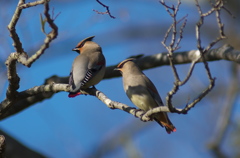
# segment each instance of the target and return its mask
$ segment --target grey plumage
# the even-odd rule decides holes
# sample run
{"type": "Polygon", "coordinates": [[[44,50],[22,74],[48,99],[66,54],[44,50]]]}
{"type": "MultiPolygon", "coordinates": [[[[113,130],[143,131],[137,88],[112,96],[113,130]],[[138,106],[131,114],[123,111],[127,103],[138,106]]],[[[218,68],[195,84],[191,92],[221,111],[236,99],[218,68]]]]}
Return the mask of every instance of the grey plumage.
{"type": "Polygon", "coordinates": [[[105,73],[105,58],[103,54],[102,55],[102,50],[100,46],[96,43],[91,41],[92,40],[94,36],[81,40],[74,50],[80,54],[74,59],[73,65],[72,63],[72,68],[69,79],[70,88],[70,92],[69,97],[75,97],[75,96],[80,94],[80,90],[88,88],[97,84],[101,81],[105,73]]]}

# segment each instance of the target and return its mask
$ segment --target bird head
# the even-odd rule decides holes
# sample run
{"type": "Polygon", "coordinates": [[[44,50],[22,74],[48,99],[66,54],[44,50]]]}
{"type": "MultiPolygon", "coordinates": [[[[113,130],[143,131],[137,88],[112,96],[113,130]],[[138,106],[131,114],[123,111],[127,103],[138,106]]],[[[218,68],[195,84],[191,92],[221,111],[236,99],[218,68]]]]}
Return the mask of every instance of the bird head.
{"type": "Polygon", "coordinates": [[[76,47],[73,49],[72,50],[72,51],[76,51],[77,53],[81,53],[85,50],[89,50],[94,49],[98,50],[99,48],[101,51],[101,47],[97,44],[98,43],[92,42],[92,39],[96,36],[93,36],[86,38],[78,43],[76,47]]]}
{"type": "Polygon", "coordinates": [[[121,62],[120,62],[114,70],[118,70],[118,71],[122,72],[122,70],[124,66],[127,62],[137,60],[134,58],[129,58],[125,60],[121,62]]]}

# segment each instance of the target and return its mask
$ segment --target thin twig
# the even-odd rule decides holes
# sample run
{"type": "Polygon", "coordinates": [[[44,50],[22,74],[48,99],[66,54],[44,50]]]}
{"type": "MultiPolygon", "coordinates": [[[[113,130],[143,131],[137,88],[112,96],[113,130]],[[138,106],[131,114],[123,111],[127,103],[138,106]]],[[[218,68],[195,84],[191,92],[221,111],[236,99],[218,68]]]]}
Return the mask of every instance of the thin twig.
{"type": "Polygon", "coordinates": [[[171,17],[172,17],[173,21],[172,25],[171,25],[167,31],[163,40],[162,43],[164,46],[168,51],[168,56],[169,62],[173,72],[175,79],[174,85],[172,89],[168,94],[166,98],[167,102],[167,105],[172,112],[179,111],[181,110],[175,110],[174,106],[172,104],[172,98],[175,93],[179,90],[179,87],[181,83],[181,81],[174,63],[173,56],[174,50],[175,52],[178,48],[179,50],[179,45],[182,39],[183,35],[183,31],[186,25],[187,20],[186,19],[187,15],[178,21],[176,17],[178,12],[181,4],[181,1],[179,0],[176,6],[169,7],[164,1],[165,0],[161,0],[160,2],[165,8],[171,17]],[[184,19],[185,19],[180,29],[179,33],[179,37],[177,40],[177,32],[178,34],[177,28],[177,24],[178,24],[184,19]],[[166,41],[170,33],[170,31],[172,31],[172,35],[170,44],[167,47],[166,42],[166,41]],[[172,14],[171,12],[170,10],[172,10],[172,14]]]}
{"type": "Polygon", "coordinates": [[[117,18],[112,15],[111,14],[110,9],[109,11],[109,6],[108,6],[104,4],[99,0],[96,0],[97,2],[105,8],[106,8],[106,12],[100,12],[96,10],[93,9],[93,11],[94,11],[99,14],[107,14],[112,18],[114,19],[117,18]]]}
{"type": "Polygon", "coordinates": [[[25,3],[19,6],[21,10],[22,9],[33,7],[41,4],[43,4],[46,2],[48,2],[51,0],[37,0],[39,1],[29,2],[27,3],[23,2],[25,3]]]}
{"type": "Polygon", "coordinates": [[[45,51],[49,46],[52,41],[57,37],[58,33],[58,27],[55,25],[54,20],[55,19],[51,19],[51,15],[49,13],[49,5],[48,0],[45,0],[44,6],[45,6],[44,14],[46,18],[46,20],[49,25],[52,29],[50,33],[48,33],[46,39],[45,37],[44,43],[36,53],[29,58],[27,58],[23,56],[22,56],[17,60],[21,63],[26,66],[30,67],[34,61],[36,61],[45,51]]]}
{"type": "Polygon", "coordinates": [[[13,40],[13,45],[17,53],[24,53],[24,49],[22,48],[22,44],[20,40],[18,35],[17,35],[15,27],[16,27],[18,21],[20,16],[21,16],[22,10],[19,6],[20,6],[26,2],[23,0],[19,0],[19,2],[13,16],[12,17],[12,18],[8,26],[8,29],[10,33],[10,36],[13,40]]]}
{"type": "Polygon", "coordinates": [[[19,0],[19,2],[14,14],[8,26],[8,29],[13,40],[13,45],[16,51],[15,53],[11,53],[6,61],[7,71],[8,78],[9,84],[6,95],[6,99],[1,103],[0,111],[0,115],[2,114],[5,109],[5,111],[7,110],[16,103],[18,94],[19,83],[20,79],[18,75],[17,76],[16,65],[17,61],[25,65],[30,67],[33,62],[42,55],[45,50],[49,47],[49,43],[54,39],[56,38],[58,33],[57,34],[58,29],[56,25],[55,25],[48,12],[49,12],[49,3],[48,5],[49,0],[42,0],[30,3],[25,4],[25,0],[19,0]],[[30,58],[28,58],[28,56],[26,52],[25,53],[15,28],[19,19],[21,15],[22,9],[23,9],[35,6],[41,4],[45,4],[45,8],[44,15],[46,16],[47,22],[53,30],[46,36],[45,42],[38,52],[35,54],[30,58]],[[1,110],[4,109],[3,111],[1,110]]]}
{"type": "Polygon", "coordinates": [[[166,98],[167,102],[167,105],[171,111],[172,112],[182,113],[186,113],[211,91],[214,86],[215,82],[215,78],[213,78],[211,74],[210,69],[204,55],[209,52],[209,51],[216,43],[225,38],[223,27],[224,29],[224,26],[222,22],[221,23],[220,10],[224,8],[223,2],[222,0],[218,0],[213,3],[210,2],[212,6],[210,10],[205,13],[202,12],[202,9],[198,2],[198,0],[195,0],[196,5],[199,13],[199,20],[196,25],[196,32],[197,46],[199,50],[196,54],[196,58],[193,59],[187,75],[186,75],[185,79],[181,81],[178,74],[175,64],[173,60],[173,55],[174,51],[178,49],[179,47],[180,42],[183,36],[183,31],[185,27],[186,23],[186,18],[185,20],[181,27],[179,32],[179,36],[178,40],[176,39],[177,31],[177,22],[176,17],[181,3],[179,0],[175,8],[174,6],[170,7],[163,1],[165,0],[161,0],[160,2],[165,8],[171,17],[172,17],[173,21],[172,25],[170,26],[165,35],[164,39],[162,43],[167,50],[168,50],[168,54],[169,62],[173,72],[175,79],[174,85],[172,89],[168,94],[166,98]],[[191,76],[195,66],[198,61],[199,63],[200,59],[203,63],[209,80],[209,86],[195,99],[190,103],[187,104],[184,109],[176,109],[172,104],[172,99],[174,94],[176,94],[179,89],[180,86],[182,86],[187,83],[191,76]],[[201,27],[203,26],[205,18],[214,13],[216,13],[216,17],[218,25],[219,31],[220,36],[215,39],[211,42],[210,41],[209,45],[204,48],[201,43],[201,27]],[[167,39],[168,38],[171,31],[172,31],[172,36],[170,44],[167,47],[166,43],[167,39]]]}
{"type": "Polygon", "coordinates": [[[14,100],[17,95],[17,91],[19,87],[19,83],[20,79],[17,73],[16,66],[16,62],[19,55],[18,53],[11,53],[5,63],[7,67],[7,73],[9,84],[7,91],[7,94],[6,95],[8,99],[13,100],[14,100]]]}

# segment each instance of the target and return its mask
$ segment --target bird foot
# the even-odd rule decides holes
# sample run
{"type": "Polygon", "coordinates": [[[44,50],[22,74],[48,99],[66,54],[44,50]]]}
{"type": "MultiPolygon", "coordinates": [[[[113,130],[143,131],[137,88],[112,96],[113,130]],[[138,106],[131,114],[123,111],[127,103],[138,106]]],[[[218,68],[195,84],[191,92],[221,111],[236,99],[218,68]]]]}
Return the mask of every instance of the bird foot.
{"type": "Polygon", "coordinates": [[[136,109],[134,106],[133,108],[135,109],[134,114],[134,116],[138,118],[137,116],[137,112],[142,111],[141,109],[136,109]]]}
{"type": "Polygon", "coordinates": [[[141,121],[145,122],[149,121],[153,121],[153,119],[151,117],[147,116],[144,114],[142,114],[140,118],[141,121]]]}

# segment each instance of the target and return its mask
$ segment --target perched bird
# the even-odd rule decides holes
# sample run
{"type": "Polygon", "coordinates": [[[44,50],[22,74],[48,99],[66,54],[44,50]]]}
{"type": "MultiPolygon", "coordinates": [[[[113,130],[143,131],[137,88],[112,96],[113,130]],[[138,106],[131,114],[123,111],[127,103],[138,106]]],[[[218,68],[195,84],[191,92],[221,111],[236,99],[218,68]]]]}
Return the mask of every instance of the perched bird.
{"type": "MultiPolygon", "coordinates": [[[[156,88],[149,78],[147,77],[133,61],[135,59],[131,58],[123,61],[119,64],[115,70],[119,70],[121,72],[123,79],[123,86],[126,93],[129,99],[139,108],[145,111],[147,111],[156,107],[160,106],[164,106],[164,105],[156,88]]],[[[159,113],[153,114],[153,119],[162,126],[166,128],[167,133],[175,132],[177,130],[176,129],[169,119],[166,112],[159,112],[159,113]]]]}
{"type": "Polygon", "coordinates": [[[102,50],[100,46],[96,43],[91,40],[96,36],[91,36],[79,42],[77,46],[72,50],[75,51],[80,54],[74,59],[73,65],[72,63],[72,68],[69,79],[70,91],[69,95],[67,96],[71,98],[81,94],[80,91],[82,89],[86,89],[99,83],[102,79],[105,73],[105,58],[103,54],[102,55],[102,50]]]}

